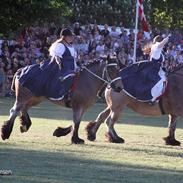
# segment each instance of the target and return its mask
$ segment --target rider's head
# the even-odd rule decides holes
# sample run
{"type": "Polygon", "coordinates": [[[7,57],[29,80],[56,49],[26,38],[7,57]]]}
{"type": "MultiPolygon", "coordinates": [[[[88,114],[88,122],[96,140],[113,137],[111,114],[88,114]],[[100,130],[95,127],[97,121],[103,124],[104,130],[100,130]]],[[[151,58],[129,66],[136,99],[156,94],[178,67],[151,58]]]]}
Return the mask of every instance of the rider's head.
{"type": "Polygon", "coordinates": [[[162,36],[158,35],[155,37],[154,36],[153,43],[160,42],[162,41],[162,36]]]}
{"type": "Polygon", "coordinates": [[[60,37],[64,39],[66,42],[71,43],[72,43],[74,38],[74,34],[70,29],[66,28],[64,29],[62,29],[60,33],[60,37]]]}

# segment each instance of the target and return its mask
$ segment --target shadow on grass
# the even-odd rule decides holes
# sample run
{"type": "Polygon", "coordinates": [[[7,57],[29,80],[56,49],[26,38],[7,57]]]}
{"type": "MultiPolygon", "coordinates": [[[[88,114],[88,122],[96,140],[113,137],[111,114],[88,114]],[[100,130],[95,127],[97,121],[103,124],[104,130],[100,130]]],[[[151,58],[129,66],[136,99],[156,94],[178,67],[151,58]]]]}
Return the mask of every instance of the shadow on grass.
{"type": "Polygon", "coordinates": [[[120,163],[115,163],[107,161],[99,161],[78,157],[76,153],[69,152],[67,153],[61,150],[57,150],[57,152],[50,152],[27,150],[20,149],[0,148],[0,169],[11,169],[14,175],[5,177],[0,176],[0,182],[13,183],[79,183],[109,183],[113,182],[136,183],[155,183],[153,182],[164,183],[180,183],[183,178],[183,171],[177,171],[165,169],[148,167],[149,166],[144,166],[132,165],[120,163]]]}
{"type": "MultiPolygon", "coordinates": [[[[35,118],[42,118],[53,119],[62,121],[63,120],[67,120],[71,121],[73,120],[72,116],[72,109],[70,109],[60,106],[53,104],[52,103],[48,101],[44,101],[39,105],[32,107],[29,111],[30,117],[35,118]]],[[[168,118],[167,116],[155,117],[143,116],[138,114],[134,112],[129,109],[125,109],[123,113],[117,123],[126,124],[143,125],[148,126],[163,127],[167,127],[168,122],[168,118]]],[[[88,121],[95,120],[98,115],[101,111],[105,109],[106,105],[106,104],[101,103],[97,103],[88,109],[88,110],[85,114],[82,120],[83,121],[88,121]]],[[[14,101],[14,99],[0,99],[0,116],[2,116],[9,115],[9,111],[10,109],[13,105],[14,101]]],[[[183,128],[183,122],[179,118],[177,127],[179,128],[183,128]]]]}

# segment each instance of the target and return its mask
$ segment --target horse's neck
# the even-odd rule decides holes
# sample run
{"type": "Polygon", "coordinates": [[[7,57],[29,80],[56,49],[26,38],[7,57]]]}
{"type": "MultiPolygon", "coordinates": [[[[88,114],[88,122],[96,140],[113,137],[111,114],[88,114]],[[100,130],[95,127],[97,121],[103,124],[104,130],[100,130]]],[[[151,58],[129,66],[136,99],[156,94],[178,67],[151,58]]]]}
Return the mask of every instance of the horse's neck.
{"type": "Polygon", "coordinates": [[[104,67],[102,64],[102,66],[98,64],[95,65],[90,67],[88,67],[86,68],[92,72],[91,74],[89,71],[85,70],[82,72],[80,76],[81,82],[86,83],[86,82],[83,81],[87,80],[87,83],[87,84],[91,86],[91,85],[93,86],[93,90],[96,89],[94,90],[98,91],[104,83],[102,80],[102,77],[105,65],[104,67]]]}

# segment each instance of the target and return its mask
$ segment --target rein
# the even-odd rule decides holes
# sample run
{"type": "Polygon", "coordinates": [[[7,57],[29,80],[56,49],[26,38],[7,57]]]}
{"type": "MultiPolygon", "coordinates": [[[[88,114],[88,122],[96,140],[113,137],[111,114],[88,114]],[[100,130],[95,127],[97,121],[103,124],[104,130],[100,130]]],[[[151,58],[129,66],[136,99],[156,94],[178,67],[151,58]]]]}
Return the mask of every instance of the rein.
{"type": "Polygon", "coordinates": [[[111,79],[109,75],[108,70],[107,68],[111,66],[117,66],[117,64],[115,63],[111,64],[107,64],[104,68],[103,72],[102,77],[99,76],[90,70],[85,66],[81,67],[97,78],[105,83],[109,85],[111,83],[111,79]],[[106,73],[107,80],[104,79],[105,73],[106,73]]]}

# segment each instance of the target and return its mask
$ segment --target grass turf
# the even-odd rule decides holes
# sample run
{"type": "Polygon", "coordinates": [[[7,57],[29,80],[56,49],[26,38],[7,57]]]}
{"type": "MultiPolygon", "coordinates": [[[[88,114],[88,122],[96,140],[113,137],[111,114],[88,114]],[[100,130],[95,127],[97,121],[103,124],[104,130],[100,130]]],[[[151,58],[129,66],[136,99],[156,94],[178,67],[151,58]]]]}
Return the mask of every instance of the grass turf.
{"type": "MultiPolygon", "coordinates": [[[[4,141],[0,140],[0,170],[12,170],[13,174],[10,176],[0,176],[0,183],[112,183],[162,183],[179,183],[183,182],[183,147],[173,147],[164,145],[162,138],[167,135],[167,117],[158,117],[154,118],[141,116],[127,109],[116,125],[116,129],[119,135],[126,140],[125,144],[113,144],[105,142],[104,136],[106,129],[105,123],[100,128],[95,142],[90,142],[86,140],[84,129],[88,121],[96,118],[97,114],[104,108],[104,104],[96,104],[87,112],[83,119],[80,130],[80,137],[85,139],[85,145],[70,145],[70,136],[59,138],[53,137],[52,134],[57,126],[67,126],[71,124],[72,116],[71,110],[54,105],[48,102],[45,102],[40,105],[35,107],[30,110],[30,116],[33,123],[30,129],[27,133],[21,134],[19,130],[19,122],[17,118],[12,134],[9,140],[4,141]]],[[[0,126],[7,119],[9,110],[13,103],[12,99],[0,99],[0,126]]],[[[176,132],[178,140],[183,141],[183,125],[182,120],[178,120],[178,128],[176,132]]]]}

